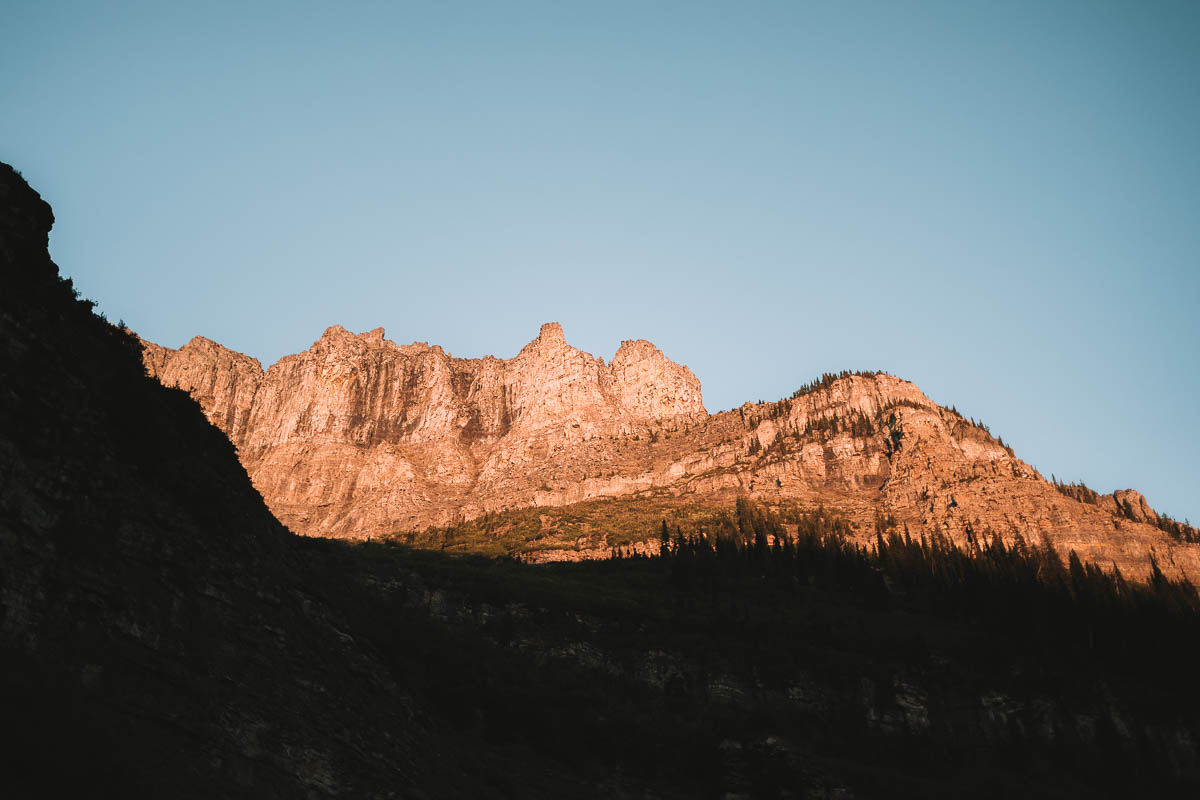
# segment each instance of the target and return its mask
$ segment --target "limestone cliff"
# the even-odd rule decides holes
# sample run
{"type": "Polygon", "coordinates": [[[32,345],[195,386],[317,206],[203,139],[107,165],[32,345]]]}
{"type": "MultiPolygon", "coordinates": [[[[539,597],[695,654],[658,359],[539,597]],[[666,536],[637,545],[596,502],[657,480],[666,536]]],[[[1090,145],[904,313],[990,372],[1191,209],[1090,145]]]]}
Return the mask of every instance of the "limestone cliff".
{"type": "Polygon", "coordinates": [[[836,505],[866,527],[878,513],[893,515],[915,533],[939,531],[958,538],[988,530],[1037,542],[1047,535],[1063,550],[1137,574],[1147,571],[1151,550],[1167,570],[1200,574],[1199,548],[1167,537],[1141,494],[1121,492],[1090,503],[1065,496],[985,429],[930,401],[914,384],[876,372],[832,376],[777,403],[750,404],[710,416],[704,408],[698,378],[647,341],[625,341],[609,364],[568,344],[558,323],[549,323],[513,358],[460,359],[421,342],[402,346],[385,339],[382,328],[356,335],[335,325],[305,352],[285,357],[264,372],[256,361],[198,336],[177,352],[145,342],[145,366],[159,381],[188,390],[234,443],[254,483],[278,517],[296,532],[335,537],[369,537],[448,523],[493,511],[530,506],[555,506],[653,491],[719,504],[747,491],[763,501],[836,505]]]}
{"type": "Polygon", "coordinates": [[[302,532],[340,536],[364,536],[443,521],[497,507],[532,502],[544,482],[560,472],[554,458],[569,453],[568,461],[655,425],[684,426],[706,419],[699,382],[688,368],[673,363],[648,341],[624,342],[610,365],[567,344],[560,326],[551,322],[513,359],[458,359],[424,343],[400,346],[384,338],[382,328],[356,336],[338,326],[330,327],[307,352],[285,357],[264,372],[258,362],[198,336],[176,352],[145,342],[145,362],[150,373],[167,385],[184,388],[198,400],[210,420],[229,435],[254,481],[281,519],[302,532]]]}

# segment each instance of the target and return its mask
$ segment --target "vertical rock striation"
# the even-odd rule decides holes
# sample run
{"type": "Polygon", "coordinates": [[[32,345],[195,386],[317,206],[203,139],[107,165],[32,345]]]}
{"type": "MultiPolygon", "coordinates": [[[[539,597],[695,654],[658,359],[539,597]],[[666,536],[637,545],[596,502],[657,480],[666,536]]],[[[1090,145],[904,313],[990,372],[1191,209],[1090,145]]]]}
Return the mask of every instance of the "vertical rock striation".
{"type": "Polygon", "coordinates": [[[290,526],[305,533],[340,536],[365,536],[441,522],[501,506],[533,502],[541,484],[531,484],[533,468],[565,450],[590,449],[588,442],[612,441],[652,426],[694,423],[706,418],[699,382],[687,367],[673,363],[648,341],[624,342],[611,365],[569,345],[559,324],[550,322],[513,358],[458,359],[422,342],[401,347],[384,338],[383,328],[357,335],[333,325],[306,352],[285,357],[264,372],[258,362],[198,336],[177,351],[144,341],[144,361],[149,372],[163,383],[192,393],[210,420],[230,436],[255,483],[277,515],[290,526]],[[501,498],[495,502],[480,490],[489,488],[501,498]]]}
{"type": "Polygon", "coordinates": [[[624,341],[610,363],[569,345],[558,323],[548,323],[514,358],[461,359],[422,342],[401,346],[386,339],[382,328],[358,335],[332,326],[305,352],[285,357],[263,372],[258,362],[198,336],[177,352],[144,342],[145,367],[162,382],[188,391],[235,444],[248,473],[274,513],[298,533],[338,537],[370,537],[449,523],[508,508],[551,506],[658,491],[706,503],[729,503],[739,493],[750,493],[764,501],[835,505],[869,528],[877,514],[892,515],[913,531],[962,538],[988,531],[1037,543],[1047,536],[1063,550],[1140,575],[1148,569],[1150,552],[1170,571],[1200,574],[1197,548],[1166,536],[1154,511],[1137,492],[1119,492],[1089,504],[1064,495],[983,428],[932,402],[913,384],[882,372],[831,376],[781,402],[753,404],[713,415],[706,413],[697,376],[645,340],[624,341]]]}

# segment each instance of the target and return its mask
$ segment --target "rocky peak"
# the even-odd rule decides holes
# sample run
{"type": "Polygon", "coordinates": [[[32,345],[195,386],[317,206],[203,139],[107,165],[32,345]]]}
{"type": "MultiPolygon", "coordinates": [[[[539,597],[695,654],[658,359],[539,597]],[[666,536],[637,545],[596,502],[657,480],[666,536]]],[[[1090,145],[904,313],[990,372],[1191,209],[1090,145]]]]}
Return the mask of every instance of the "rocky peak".
{"type": "Polygon", "coordinates": [[[1099,505],[1114,514],[1138,522],[1144,522],[1155,525],[1158,521],[1158,515],[1140,492],[1132,489],[1116,490],[1112,494],[1101,496],[1099,505]]]}
{"type": "Polygon", "coordinates": [[[575,426],[605,424],[627,425],[631,422],[705,414],[699,381],[688,368],[674,363],[652,344],[643,340],[623,342],[611,364],[606,365],[603,360],[569,345],[558,322],[542,324],[538,337],[525,346],[516,357],[505,362],[504,382],[514,421],[527,429],[567,423],[575,426]]]}
{"type": "Polygon", "coordinates": [[[546,360],[553,359],[572,358],[579,360],[579,356],[586,356],[585,361],[594,359],[589,355],[569,345],[566,341],[562,326],[556,322],[550,322],[542,325],[537,336],[523,347],[515,358],[507,360],[511,362],[519,360],[540,359],[546,360]]]}
{"type": "Polygon", "coordinates": [[[547,322],[542,325],[536,341],[549,344],[565,344],[565,336],[561,324],[557,322],[547,322]]]}
{"type": "Polygon", "coordinates": [[[333,325],[326,329],[321,336],[310,348],[310,352],[318,352],[339,354],[348,350],[359,352],[387,347],[394,348],[395,344],[385,339],[385,330],[381,327],[359,334],[355,334],[339,325],[333,325]]]}
{"type": "Polygon", "coordinates": [[[326,342],[330,342],[343,341],[353,336],[353,334],[342,326],[335,324],[326,328],[315,344],[326,342]]]}
{"type": "Polygon", "coordinates": [[[639,418],[654,419],[676,416],[703,416],[707,413],[703,404],[700,382],[688,367],[671,362],[654,344],[644,340],[627,340],[622,342],[609,367],[614,380],[621,406],[639,418]]]}
{"type": "Polygon", "coordinates": [[[148,373],[165,385],[186,389],[199,402],[209,420],[223,430],[236,445],[245,433],[252,403],[264,373],[258,360],[229,349],[204,336],[195,336],[177,351],[142,340],[144,363],[148,373]]]}
{"type": "Polygon", "coordinates": [[[186,356],[189,362],[198,364],[206,360],[215,360],[222,362],[236,363],[240,367],[261,374],[263,370],[260,362],[256,359],[225,347],[214,340],[201,336],[194,336],[177,352],[186,356]]]}

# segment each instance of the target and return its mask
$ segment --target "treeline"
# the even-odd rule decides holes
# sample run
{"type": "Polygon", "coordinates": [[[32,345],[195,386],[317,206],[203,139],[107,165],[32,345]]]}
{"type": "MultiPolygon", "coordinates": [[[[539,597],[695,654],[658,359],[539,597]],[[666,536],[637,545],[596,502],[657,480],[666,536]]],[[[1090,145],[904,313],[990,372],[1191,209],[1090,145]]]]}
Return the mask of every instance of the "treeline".
{"type": "MultiPolygon", "coordinates": [[[[1015,452],[1011,446],[1005,443],[1002,436],[993,436],[990,431],[990,427],[981,420],[978,420],[973,417],[966,417],[959,412],[953,405],[945,409],[964,426],[970,425],[971,427],[981,431],[989,437],[993,438],[1010,456],[1015,458],[1015,452]]],[[[959,426],[952,426],[952,430],[955,435],[958,435],[959,426]]]]}
{"type": "Polygon", "coordinates": [[[871,436],[876,432],[877,428],[873,420],[863,412],[859,411],[847,418],[835,414],[807,420],[803,436],[815,436],[822,439],[842,433],[849,433],[853,436],[859,438],[871,436]]]}
{"type": "MultiPolygon", "coordinates": [[[[1113,500],[1118,514],[1123,518],[1154,525],[1176,541],[1190,543],[1200,543],[1200,530],[1190,525],[1189,521],[1180,522],[1165,514],[1155,512],[1155,518],[1143,518],[1135,511],[1128,500],[1118,501],[1114,495],[1113,500]]],[[[1073,483],[1064,483],[1052,475],[1052,483],[1060,493],[1077,501],[1099,506],[1104,496],[1089,487],[1081,481],[1073,483]]]]}
{"type": "Polygon", "coordinates": [[[769,403],[760,399],[757,404],[759,410],[747,416],[744,407],[738,409],[744,426],[751,429],[764,418],[777,419],[785,416],[790,412],[794,400],[811,393],[830,388],[836,381],[852,377],[873,378],[883,373],[875,371],[842,371],[838,373],[824,373],[820,378],[803,385],[794,391],[790,397],[769,403]]]}
{"type": "Polygon", "coordinates": [[[838,435],[847,433],[857,438],[866,438],[874,435],[881,430],[874,419],[860,411],[845,415],[832,413],[807,420],[803,431],[793,428],[777,431],[775,437],[764,447],[757,437],[750,437],[747,447],[747,454],[765,459],[777,459],[787,457],[794,449],[799,449],[806,440],[822,442],[838,435]]]}
{"type": "MultiPolygon", "coordinates": [[[[806,419],[804,431],[794,430],[788,435],[798,440],[811,437],[821,441],[847,432],[857,438],[870,437],[880,432],[882,419],[887,412],[900,408],[931,410],[931,406],[906,398],[894,400],[881,407],[873,417],[861,411],[842,414],[826,412],[814,418],[806,419]]],[[[871,378],[884,373],[872,372],[844,372],[836,374],[826,374],[820,379],[803,386],[789,397],[770,404],[759,401],[759,409],[747,414],[745,407],[738,410],[745,428],[752,429],[764,418],[774,420],[789,416],[795,399],[818,390],[828,389],[835,381],[853,376],[871,378]]],[[[953,407],[946,409],[954,419],[949,426],[953,434],[961,438],[961,428],[969,426],[991,436],[990,429],[982,421],[965,417],[953,407]]],[[[1015,457],[1014,450],[1000,437],[993,437],[1010,455],[1015,457]]],[[[751,454],[757,454],[762,450],[757,444],[751,443],[751,454]]]]}
{"type": "Polygon", "coordinates": [[[1200,543],[1200,530],[1192,526],[1187,522],[1180,522],[1164,514],[1159,513],[1153,524],[1177,541],[1192,543],[1200,543]]]}
{"type": "Polygon", "coordinates": [[[1093,505],[1099,505],[1101,495],[1097,492],[1089,487],[1081,481],[1074,483],[1066,483],[1059,481],[1056,477],[1052,475],[1052,483],[1057,490],[1062,494],[1078,501],[1093,505]]]}
{"type": "Polygon", "coordinates": [[[748,454],[752,456],[775,457],[783,458],[789,454],[791,446],[801,446],[805,439],[813,439],[823,441],[843,433],[850,433],[853,437],[864,438],[874,435],[878,430],[876,423],[862,411],[847,415],[831,414],[807,420],[803,432],[793,428],[786,432],[781,429],[764,449],[757,437],[751,437],[748,446],[748,454]]]}
{"type": "MultiPolygon", "coordinates": [[[[875,611],[905,610],[951,617],[999,631],[1038,648],[1058,652],[1073,651],[1091,660],[1115,660],[1139,670],[1147,656],[1183,647],[1187,652],[1162,669],[1193,671],[1200,646],[1200,595],[1188,579],[1168,579],[1152,558],[1150,575],[1144,583],[1130,581],[1114,566],[1110,571],[1082,561],[1073,550],[1063,559],[1050,542],[1030,543],[1018,535],[1007,544],[999,535],[967,529],[965,546],[940,535],[914,537],[891,517],[878,517],[870,546],[854,542],[850,522],[825,508],[801,513],[792,534],[777,515],[744,498],[737,501],[736,517],[715,530],[688,532],[662,524],[660,556],[673,587],[686,594],[711,598],[744,593],[748,586],[769,587],[773,603],[799,601],[811,590],[845,593],[847,601],[875,611]]],[[[616,558],[632,557],[618,550],[616,558]]]]}
{"type": "Polygon", "coordinates": [[[823,373],[821,377],[801,386],[792,393],[791,398],[795,399],[814,392],[830,388],[837,381],[852,377],[860,377],[871,379],[882,373],[875,371],[854,371],[844,370],[837,373],[823,373]]]}

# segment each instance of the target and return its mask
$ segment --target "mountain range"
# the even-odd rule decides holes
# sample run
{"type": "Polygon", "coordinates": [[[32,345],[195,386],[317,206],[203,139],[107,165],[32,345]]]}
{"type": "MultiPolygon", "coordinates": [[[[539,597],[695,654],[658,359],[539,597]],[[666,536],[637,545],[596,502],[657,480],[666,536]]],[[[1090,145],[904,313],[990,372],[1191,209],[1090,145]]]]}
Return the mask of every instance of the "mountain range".
{"type": "MultiPolygon", "coordinates": [[[[877,516],[892,518],[915,534],[943,534],[958,542],[992,534],[1034,543],[1048,539],[1057,549],[1137,576],[1147,574],[1152,556],[1168,574],[1200,575],[1200,538],[1195,529],[1155,513],[1140,493],[1129,489],[1101,495],[1085,487],[1048,481],[980,423],[935,403],[910,382],[881,372],[829,374],[782,400],[708,414],[697,377],[646,340],[624,341],[609,362],[568,345],[561,325],[549,322],[514,358],[457,358],[423,342],[398,346],[377,329],[357,335],[333,325],[308,350],[285,357],[264,370],[258,361],[198,335],[177,351],[143,340],[143,358],[149,373],[166,385],[187,390],[236,447],[243,465],[278,520],[304,535],[366,539],[455,524],[514,509],[563,507],[603,499],[654,499],[673,508],[729,507],[740,494],[772,507],[834,508],[852,520],[862,540],[870,541],[877,516]]],[[[595,519],[583,527],[552,527],[520,546],[522,552],[539,560],[606,556],[615,544],[598,524],[607,509],[591,504],[595,519]]],[[[653,549],[656,529],[649,525],[639,545],[653,549]]]]}
{"type": "Polygon", "coordinates": [[[828,376],[786,401],[707,415],[693,376],[641,342],[607,365],[567,346],[555,325],[514,359],[459,362],[438,351],[333,329],[311,350],[262,371],[255,362],[198,339],[177,353],[155,349],[98,315],[48,256],[52,210],[13,168],[0,163],[0,709],[4,711],[0,795],[12,799],[95,796],[198,798],[664,798],[1195,797],[1200,781],[1200,689],[1193,677],[1200,639],[1200,595],[1151,565],[1145,580],[1129,580],[1052,546],[1086,538],[1143,559],[1138,536],[1163,556],[1190,553],[1190,529],[1152,515],[1136,496],[1047,484],[979,426],[931,403],[909,384],[886,375],[828,376]],[[1016,530],[986,535],[987,487],[1012,489],[1017,502],[1080,524],[1023,546],[1016,530]],[[932,474],[948,476],[949,509],[929,523],[905,493],[932,474]],[[619,546],[620,558],[537,564],[456,554],[467,548],[566,560],[619,546]],[[352,508],[374,457],[383,509],[352,508]],[[294,514],[263,486],[264,468],[295,503],[294,514]],[[594,482],[572,495],[571,476],[590,462],[594,482]],[[174,368],[186,392],[148,376],[146,358],[161,377],[174,368]]]}

